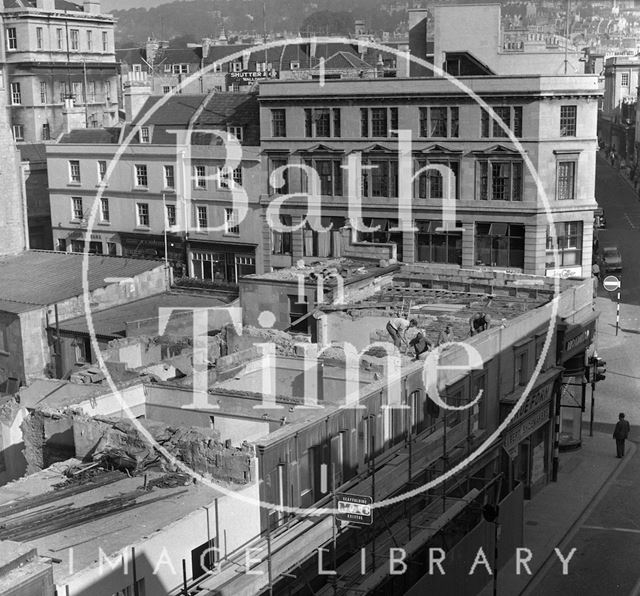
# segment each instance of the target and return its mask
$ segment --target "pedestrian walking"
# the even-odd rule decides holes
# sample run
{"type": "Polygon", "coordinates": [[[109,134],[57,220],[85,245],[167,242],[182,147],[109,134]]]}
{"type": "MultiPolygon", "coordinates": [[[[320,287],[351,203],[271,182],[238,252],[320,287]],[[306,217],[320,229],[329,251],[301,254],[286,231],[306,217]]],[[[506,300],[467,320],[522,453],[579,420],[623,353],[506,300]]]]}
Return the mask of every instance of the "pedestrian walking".
{"type": "Polygon", "coordinates": [[[616,441],[617,458],[621,458],[624,456],[625,448],[625,441],[628,437],[630,431],[630,427],[629,422],[625,420],[625,414],[620,412],[619,419],[614,429],[613,437],[616,441]]]}

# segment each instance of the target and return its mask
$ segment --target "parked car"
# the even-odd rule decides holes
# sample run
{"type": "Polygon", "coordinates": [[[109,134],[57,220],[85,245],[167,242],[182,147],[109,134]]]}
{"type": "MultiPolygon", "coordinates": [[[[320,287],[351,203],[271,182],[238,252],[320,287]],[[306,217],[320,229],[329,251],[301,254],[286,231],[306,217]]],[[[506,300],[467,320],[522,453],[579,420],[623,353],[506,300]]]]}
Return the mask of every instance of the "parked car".
{"type": "Polygon", "coordinates": [[[605,275],[611,272],[622,272],[622,260],[621,255],[617,247],[609,245],[601,248],[598,259],[601,275],[605,275]]]}
{"type": "Polygon", "coordinates": [[[594,211],[594,228],[606,228],[606,220],[604,210],[599,207],[594,211]]]}

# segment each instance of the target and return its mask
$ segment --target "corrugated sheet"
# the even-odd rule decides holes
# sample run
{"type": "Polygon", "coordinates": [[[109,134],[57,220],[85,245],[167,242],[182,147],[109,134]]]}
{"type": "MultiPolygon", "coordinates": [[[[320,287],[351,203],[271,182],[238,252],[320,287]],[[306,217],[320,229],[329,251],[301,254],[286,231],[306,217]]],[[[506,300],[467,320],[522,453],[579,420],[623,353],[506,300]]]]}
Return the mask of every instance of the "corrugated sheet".
{"type": "MultiPolygon", "coordinates": [[[[9,312],[23,312],[30,309],[19,305],[40,306],[54,304],[83,294],[82,277],[82,265],[85,255],[78,253],[67,253],[48,251],[28,251],[18,255],[0,257],[0,305],[9,306],[16,303],[15,309],[8,309],[9,312]]],[[[90,291],[110,285],[104,280],[110,278],[130,278],[163,265],[161,261],[155,261],[97,255],[88,255],[88,286],[90,291]]]]}

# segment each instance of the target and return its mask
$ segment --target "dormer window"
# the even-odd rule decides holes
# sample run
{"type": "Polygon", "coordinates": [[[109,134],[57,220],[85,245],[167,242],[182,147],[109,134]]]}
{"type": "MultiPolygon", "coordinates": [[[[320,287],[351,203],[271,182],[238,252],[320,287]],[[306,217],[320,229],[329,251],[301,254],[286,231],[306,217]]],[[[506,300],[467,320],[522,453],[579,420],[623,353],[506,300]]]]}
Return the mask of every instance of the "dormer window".
{"type": "Polygon", "coordinates": [[[142,143],[146,144],[150,143],[150,128],[145,126],[140,128],[140,143],[142,143]]]}

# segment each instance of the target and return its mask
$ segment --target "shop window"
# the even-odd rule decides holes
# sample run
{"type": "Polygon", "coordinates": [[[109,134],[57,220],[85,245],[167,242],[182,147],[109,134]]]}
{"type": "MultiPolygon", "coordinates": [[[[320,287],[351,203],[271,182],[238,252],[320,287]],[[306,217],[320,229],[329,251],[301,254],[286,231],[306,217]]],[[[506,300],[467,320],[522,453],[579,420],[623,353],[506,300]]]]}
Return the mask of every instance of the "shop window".
{"type": "Polygon", "coordinates": [[[324,228],[332,227],[329,231],[320,232],[312,229],[308,221],[303,232],[303,246],[304,256],[327,257],[337,257],[341,256],[341,236],[340,229],[345,226],[345,217],[332,217],[322,216],[321,223],[324,228]]]}
{"type": "Polygon", "coordinates": [[[551,268],[582,265],[583,225],[582,221],[575,221],[573,222],[561,222],[555,224],[555,231],[557,243],[557,253],[554,249],[551,233],[551,228],[547,226],[546,255],[546,267],[551,268]]]}
{"type": "Polygon", "coordinates": [[[495,223],[476,223],[475,251],[476,265],[498,267],[524,268],[525,226],[518,224],[495,223]]]}
{"type": "MultiPolygon", "coordinates": [[[[446,263],[460,265],[462,264],[462,231],[444,231],[441,227],[443,222],[437,221],[433,221],[417,220],[415,223],[418,230],[416,234],[416,251],[418,262],[446,263]]],[[[456,221],[456,228],[462,228],[462,222],[456,221]]]]}

